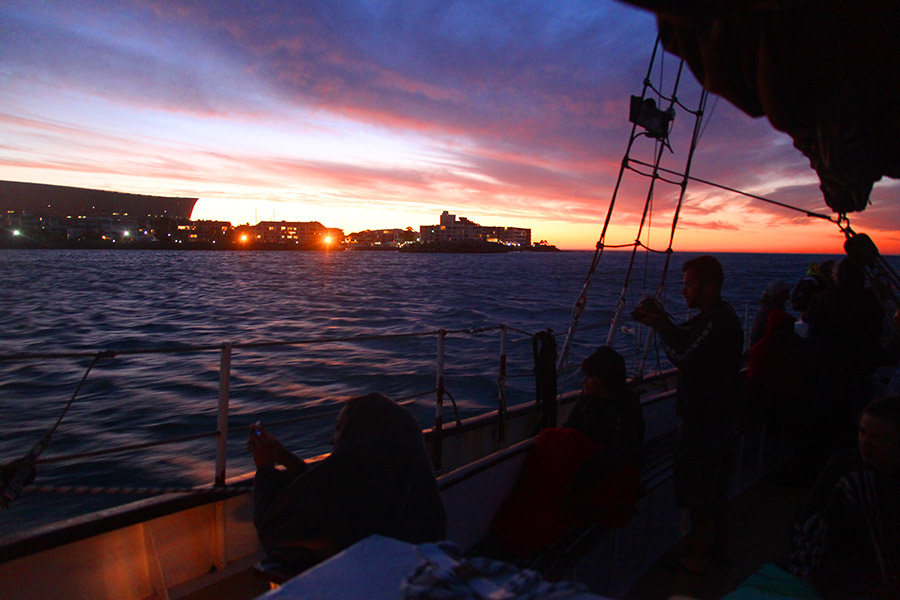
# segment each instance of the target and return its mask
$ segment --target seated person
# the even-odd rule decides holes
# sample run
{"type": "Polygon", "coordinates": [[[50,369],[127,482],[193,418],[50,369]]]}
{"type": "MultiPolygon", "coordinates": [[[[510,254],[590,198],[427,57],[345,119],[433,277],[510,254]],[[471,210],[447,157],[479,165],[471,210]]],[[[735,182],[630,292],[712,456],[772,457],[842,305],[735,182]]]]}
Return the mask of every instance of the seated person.
{"type": "Polygon", "coordinates": [[[340,412],[332,439],[333,452],[318,464],[310,466],[286,450],[276,438],[262,428],[251,435],[248,445],[257,468],[254,484],[254,521],[260,541],[269,559],[289,564],[298,572],[375,533],[412,543],[437,541],[445,538],[446,516],[418,423],[409,411],[379,393],[350,399],[340,412]],[[276,464],[284,465],[284,470],[276,468],[276,464]]]}
{"type": "Polygon", "coordinates": [[[867,405],[859,422],[858,449],[837,451],[831,458],[795,516],[791,532],[791,552],[783,565],[769,563],[722,600],[739,600],[745,598],[839,599],[847,598],[884,599],[900,597],[900,396],[894,395],[874,400],[867,405]]]}
{"type": "Polygon", "coordinates": [[[570,526],[594,522],[606,527],[623,527],[635,512],[634,505],[638,496],[644,425],[642,413],[637,395],[626,387],[626,370],[624,358],[610,347],[601,347],[582,363],[583,377],[582,392],[563,427],[546,429],[540,433],[527,459],[515,489],[496,515],[492,525],[492,532],[505,551],[522,556],[527,556],[559,539],[570,526]]]}
{"type": "Polygon", "coordinates": [[[792,533],[792,549],[789,571],[811,582],[825,598],[900,598],[900,396],[894,395],[874,400],[867,405],[859,422],[858,449],[838,451],[832,456],[798,513],[792,533]]]}

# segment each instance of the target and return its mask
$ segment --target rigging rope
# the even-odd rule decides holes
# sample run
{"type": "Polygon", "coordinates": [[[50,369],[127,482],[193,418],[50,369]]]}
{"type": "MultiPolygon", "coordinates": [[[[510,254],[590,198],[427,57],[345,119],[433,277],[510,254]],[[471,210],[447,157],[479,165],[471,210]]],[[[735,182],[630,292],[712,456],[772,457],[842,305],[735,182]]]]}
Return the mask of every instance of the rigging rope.
{"type": "MultiPolygon", "coordinates": [[[[810,217],[823,219],[838,225],[843,230],[840,224],[843,217],[834,217],[820,213],[804,209],[747,192],[700,178],[661,167],[657,168],[667,173],[683,177],[689,180],[704,184],[737,194],[741,195],[790,210],[800,212],[810,217]]],[[[631,162],[639,164],[643,166],[650,167],[654,166],[637,159],[631,159],[631,162]]],[[[634,172],[648,176],[650,176],[636,169],[631,168],[634,172]]]]}
{"type": "Polygon", "coordinates": [[[112,352],[105,351],[96,353],[71,397],[53,426],[27,454],[7,467],[2,474],[2,485],[0,485],[0,510],[8,508],[10,504],[18,498],[24,486],[33,481],[36,475],[35,465],[39,457],[49,445],[51,439],[74,402],[89,374],[98,361],[114,355],[112,352]]]}
{"type": "MultiPolygon", "coordinates": [[[[663,93],[664,51],[660,59],[659,75],[660,81],[658,87],[652,83],[651,78],[661,44],[658,37],[651,56],[640,99],[632,97],[632,105],[642,105],[648,93],[654,93],[660,103],[668,102],[667,110],[659,109],[660,114],[667,115],[666,127],[670,127],[674,112],[674,106],[678,106],[695,117],[684,175],[660,166],[665,147],[670,149],[669,131],[654,127],[651,133],[650,125],[643,125],[642,116],[635,117],[634,110],[630,118],[633,124],[629,140],[591,266],[580,294],[574,305],[565,343],[560,353],[558,370],[565,368],[578,322],[587,302],[587,291],[604,249],[608,247],[631,247],[632,251],[606,339],[606,345],[612,345],[627,301],[638,250],[643,249],[647,251],[644,263],[643,276],[645,290],[649,271],[649,251],[665,254],[664,264],[654,297],[662,299],[669,269],[675,232],[684,202],[691,164],[701,135],[704,130],[703,118],[709,93],[702,89],[696,109],[687,108],[678,97],[678,90],[684,70],[684,61],[679,62],[670,93],[663,93]],[[624,174],[626,170],[649,177],[650,182],[634,243],[615,246],[606,244],[605,239],[624,174]],[[653,250],[650,245],[654,196],[657,181],[677,185],[679,192],[674,212],[667,246],[665,250],[653,250]],[[636,140],[644,135],[655,139],[654,158],[652,164],[630,158],[636,140]],[[645,173],[633,167],[631,162],[649,167],[651,172],[645,173]],[[663,178],[662,173],[676,174],[681,180],[663,178]],[[637,130],[639,120],[647,131],[637,130]],[[646,234],[647,242],[641,241],[646,234]]],[[[649,333],[639,363],[642,372],[644,357],[649,350],[651,340],[649,333]]]]}
{"type": "MultiPolygon", "coordinates": [[[[601,259],[605,245],[605,239],[608,231],[619,190],[622,183],[629,154],[638,136],[636,134],[638,125],[634,121],[627,146],[607,212],[596,247],[592,261],[580,293],[574,304],[566,337],[558,358],[557,369],[563,370],[567,364],[568,356],[580,317],[587,303],[587,293],[593,276],[601,259]]],[[[644,79],[644,88],[641,99],[645,98],[657,53],[661,47],[661,39],[657,36],[646,75],[644,79]]]]}

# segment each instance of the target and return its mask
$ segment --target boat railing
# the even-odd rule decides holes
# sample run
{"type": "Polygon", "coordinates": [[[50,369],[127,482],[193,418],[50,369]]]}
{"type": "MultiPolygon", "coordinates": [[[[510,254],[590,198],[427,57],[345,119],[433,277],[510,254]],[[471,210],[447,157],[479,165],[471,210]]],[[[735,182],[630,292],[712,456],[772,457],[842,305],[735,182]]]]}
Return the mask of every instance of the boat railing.
{"type": "MultiPolygon", "coordinates": [[[[442,467],[442,440],[449,428],[460,432],[461,426],[456,401],[445,382],[446,341],[451,337],[464,337],[493,332],[499,336],[499,350],[496,360],[496,424],[499,441],[503,443],[506,437],[505,428],[509,418],[508,379],[535,377],[531,367],[514,372],[509,369],[507,357],[511,334],[530,339],[531,333],[503,324],[479,327],[452,329],[436,329],[414,332],[365,335],[312,337],[295,339],[170,346],[136,349],[115,349],[89,351],[1,354],[0,362],[91,359],[91,365],[125,356],[218,353],[218,392],[215,428],[188,434],[142,442],[48,456],[39,455],[30,462],[35,465],[69,462],[204,439],[214,439],[216,445],[215,468],[212,486],[137,488],[70,486],[29,486],[32,491],[91,492],[147,494],[178,492],[204,492],[227,485],[227,441],[231,430],[245,431],[250,422],[241,427],[229,422],[233,355],[235,350],[278,348],[297,346],[433,337],[436,342],[434,365],[435,387],[393,398],[401,403],[410,403],[421,397],[434,396],[434,423],[428,434],[436,470],[442,467]],[[455,422],[448,426],[444,421],[446,399],[453,403],[455,422]]],[[[333,417],[338,413],[337,409],[266,422],[269,427],[333,417]]],[[[20,460],[5,461],[4,468],[22,464],[20,460]]]]}
{"type": "MultiPolygon", "coordinates": [[[[417,398],[434,394],[435,401],[434,423],[431,434],[440,439],[444,430],[444,411],[445,397],[456,403],[445,384],[446,339],[453,336],[468,336],[489,332],[499,332],[500,348],[497,360],[497,412],[502,423],[507,412],[506,379],[511,376],[527,376],[527,374],[510,374],[507,370],[506,350],[510,330],[531,337],[529,333],[499,323],[499,325],[459,329],[443,329],[403,333],[324,337],[252,342],[191,345],[117,350],[35,353],[21,353],[0,355],[0,362],[92,359],[92,364],[125,356],[219,352],[218,387],[218,400],[215,429],[141,443],[117,445],[113,447],[37,458],[32,461],[34,465],[65,462],[208,438],[216,438],[216,453],[214,487],[225,486],[227,463],[226,443],[229,433],[229,409],[231,393],[232,359],[233,352],[238,349],[260,349],[322,344],[355,343],[378,340],[397,340],[418,337],[436,337],[435,376],[435,387],[394,399],[403,404],[417,398]]],[[[267,425],[278,425],[335,416],[339,410],[330,410],[288,419],[273,421],[267,425]]],[[[12,461],[3,466],[12,466],[17,461],[12,461]]],[[[140,490],[146,494],[147,487],[140,490]]]]}
{"type": "MultiPolygon", "coordinates": [[[[209,438],[216,439],[215,467],[212,485],[216,489],[226,484],[233,351],[315,345],[433,337],[436,342],[433,387],[394,398],[403,404],[431,395],[434,399],[434,420],[429,435],[435,467],[440,471],[442,464],[442,441],[449,426],[445,422],[445,403],[448,398],[453,406],[455,422],[451,428],[461,431],[456,400],[447,386],[445,377],[446,343],[449,337],[462,337],[494,332],[499,336],[499,351],[496,359],[496,401],[497,433],[500,443],[506,440],[505,428],[509,417],[509,399],[507,395],[508,380],[535,377],[532,369],[522,369],[517,372],[510,371],[507,357],[511,333],[530,339],[532,333],[504,324],[477,327],[366,335],[326,336],[293,339],[190,345],[164,346],[139,349],[115,349],[92,351],[0,354],[0,362],[47,360],[76,360],[109,361],[118,357],[141,355],[218,353],[218,393],[215,429],[134,444],[120,444],[112,447],[36,458],[32,465],[68,462],[209,438]]],[[[271,426],[335,417],[338,409],[267,422],[271,426]]],[[[92,488],[55,486],[59,491],[84,491],[91,490],[123,493],[151,493],[150,488],[92,488]]],[[[635,378],[642,382],[664,377],[668,365],[661,361],[654,372],[635,378]]],[[[672,391],[664,391],[656,395],[650,394],[644,400],[645,404],[671,399],[672,391]]],[[[580,365],[573,364],[560,371],[560,379],[574,376],[580,365]]],[[[637,363],[639,352],[637,343],[633,350],[621,350],[631,362],[637,363]]],[[[186,492],[210,490],[207,485],[181,489],[186,492]]],[[[750,324],[750,304],[745,307],[745,328],[750,324]]],[[[53,486],[31,487],[43,491],[52,491],[53,486]]],[[[159,488],[160,493],[173,492],[175,488],[159,488]]],[[[594,329],[611,324],[607,321],[594,325],[594,329]]],[[[236,429],[242,432],[249,426],[249,422],[236,429]]],[[[18,461],[8,461],[1,467],[9,467],[18,461]]],[[[593,327],[585,324],[584,331],[593,327]]]]}

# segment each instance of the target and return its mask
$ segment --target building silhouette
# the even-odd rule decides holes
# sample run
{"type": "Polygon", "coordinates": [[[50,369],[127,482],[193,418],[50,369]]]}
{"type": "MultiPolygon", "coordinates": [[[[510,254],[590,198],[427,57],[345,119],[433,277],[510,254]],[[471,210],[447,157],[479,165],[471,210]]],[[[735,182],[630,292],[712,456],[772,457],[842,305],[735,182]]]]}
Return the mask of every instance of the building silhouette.
{"type": "Polygon", "coordinates": [[[424,243],[437,242],[459,242],[476,241],[495,242],[510,246],[531,247],[531,229],[523,228],[499,226],[483,226],[464,217],[459,218],[445,210],[441,213],[439,225],[420,225],[420,241],[424,243]]]}

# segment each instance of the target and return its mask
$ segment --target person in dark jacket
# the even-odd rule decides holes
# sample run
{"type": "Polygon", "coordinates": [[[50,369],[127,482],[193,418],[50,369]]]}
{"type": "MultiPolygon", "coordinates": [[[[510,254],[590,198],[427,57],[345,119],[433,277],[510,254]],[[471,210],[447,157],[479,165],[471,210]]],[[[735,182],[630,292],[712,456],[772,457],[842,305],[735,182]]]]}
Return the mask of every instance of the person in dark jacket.
{"type": "Polygon", "coordinates": [[[833,274],[835,285],[827,291],[811,306],[808,314],[809,328],[809,351],[815,355],[814,391],[828,419],[827,439],[831,442],[824,456],[840,448],[852,448],[855,443],[856,417],[873,396],[873,374],[881,351],[879,341],[884,314],[876,296],[865,284],[865,273],[862,267],[848,256],[836,264],[833,274]]]}
{"type": "Polygon", "coordinates": [[[598,481],[610,473],[628,465],[640,468],[642,461],[643,437],[645,427],[641,408],[637,394],[626,387],[626,368],[624,358],[609,346],[603,346],[582,362],[583,375],[582,392],[563,427],[577,430],[595,442],[600,449],[579,466],[576,481],[577,485],[585,486],[598,481]]]}
{"type": "Polygon", "coordinates": [[[699,574],[705,572],[707,557],[728,563],[727,504],[728,481],[731,474],[735,419],[740,391],[739,373],[743,348],[743,331],[740,319],[721,295],[724,276],[721,264],[714,256],[705,255],[686,261],[683,266],[683,296],[689,309],[698,309],[700,313],[679,326],[673,323],[660,304],[654,300],[641,303],[632,314],[636,320],[653,328],[657,333],[667,357],[678,369],[679,378],[675,412],[679,418],[674,465],[674,485],[677,505],[689,511],[692,524],[692,542],[688,554],[673,563],[677,569],[699,574]]]}
{"type": "Polygon", "coordinates": [[[492,533],[505,551],[521,556],[528,556],[558,540],[570,527],[592,523],[607,527],[623,527],[634,514],[639,488],[644,422],[637,395],[626,387],[626,372],[624,358],[609,347],[602,347],[583,362],[582,392],[563,427],[544,429],[537,438],[514,490],[501,507],[492,523],[492,533]]]}
{"type": "Polygon", "coordinates": [[[254,521],[260,541],[269,558],[302,568],[316,563],[374,533],[413,543],[438,541],[445,537],[446,516],[418,423],[408,410],[381,394],[370,394],[348,400],[340,413],[332,440],[334,451],[319,464],[309,465],[286,450],[276,438],[262,428],[252,433],[248,442],[257,468],[254,484],[254,521]]]}

